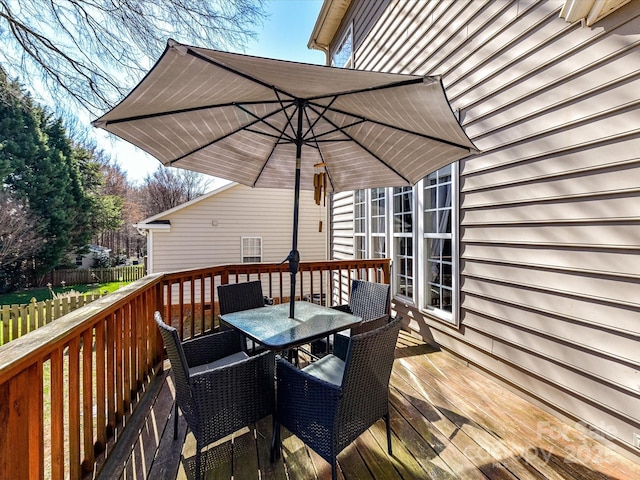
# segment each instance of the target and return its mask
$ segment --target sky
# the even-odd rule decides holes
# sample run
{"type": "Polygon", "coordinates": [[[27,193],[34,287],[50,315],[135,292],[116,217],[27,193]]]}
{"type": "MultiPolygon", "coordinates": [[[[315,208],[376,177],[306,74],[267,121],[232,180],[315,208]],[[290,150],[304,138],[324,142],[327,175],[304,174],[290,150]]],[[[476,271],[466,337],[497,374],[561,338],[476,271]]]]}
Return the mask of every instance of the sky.
{"type": "MultiPolygon", "coordinates": [[[[256,29],[257,39],[251,42],[245,52],[238,52],[258,56],[308,63],[325,64],[325,54],[319,51],[307,49],[307,44],[310,37],[322,4],[322,0],[270,0],[266,7],[269,17],[265,19],[263,25],[256,29]]],[[[104,131],[96,130],[98,144],[118,162],[126,172],[129,180],[134,183],[138,183],[149,173],[154,172],[160,163],[157,159],[138,149],[127,142],[120,140],[104,131]]],[[[217,181],[212,181],[212,186],[216,186],[217,181]]]]}

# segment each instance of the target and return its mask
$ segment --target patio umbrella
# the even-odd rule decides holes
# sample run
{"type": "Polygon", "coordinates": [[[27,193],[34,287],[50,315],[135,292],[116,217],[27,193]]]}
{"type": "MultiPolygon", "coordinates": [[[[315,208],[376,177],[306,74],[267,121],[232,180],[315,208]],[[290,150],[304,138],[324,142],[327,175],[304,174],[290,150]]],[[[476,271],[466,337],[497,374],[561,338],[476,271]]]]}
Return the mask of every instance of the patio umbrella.
{"type": "MultiPolygon", "coordinates": [[[[148,152],[165,165],[188,169],[255,187],[294,188],[292,248],[287,259],[291,276],[291,301],[294,297],[299,258],[297,248],[299,198],[300,189],[322,188],[324,193],[379,187],[411,186],[429,173],[477,151],[454,116],[439,78],[344,69],[255,57],[184,45],[169,39],[165,51],[150,71],[125,99],[93,123],[148,152]]],[[[290,314],[294,315],[293,301],[290,314]]]]}

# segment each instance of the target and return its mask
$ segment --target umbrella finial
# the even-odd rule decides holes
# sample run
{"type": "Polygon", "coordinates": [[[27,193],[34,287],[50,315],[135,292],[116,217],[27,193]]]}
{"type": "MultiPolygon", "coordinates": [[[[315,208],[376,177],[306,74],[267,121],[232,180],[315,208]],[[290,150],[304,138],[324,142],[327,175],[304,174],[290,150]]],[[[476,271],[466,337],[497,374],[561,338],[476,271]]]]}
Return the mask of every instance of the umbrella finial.
{"type": "Polygon", "coordinates": [[[188,47],[180,43],[173,39],[169,39],[167,42],[168,47],[174,49],[182,56],[186,55],[188,51],[188,47]]]}

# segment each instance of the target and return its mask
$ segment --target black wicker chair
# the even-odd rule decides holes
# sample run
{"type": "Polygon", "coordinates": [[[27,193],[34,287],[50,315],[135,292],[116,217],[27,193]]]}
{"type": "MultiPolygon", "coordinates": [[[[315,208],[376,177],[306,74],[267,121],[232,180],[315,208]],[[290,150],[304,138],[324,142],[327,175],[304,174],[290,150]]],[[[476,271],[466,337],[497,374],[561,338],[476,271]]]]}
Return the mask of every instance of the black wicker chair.
{"type": "Polygon", "coordinates": [[[391,436],[389,417],[388,386],[394,358],[394,352],[402,318],[398,317],[376,329],[350,337],[346,354],[342,359],[336,355],[328,355],[300,370],[281,359],[277,359],[277,410],[271,456],[273,462],[280,454],[280,426],[284,426],[331,464],[333,480],[337,478],[336,456],[380,418],[386,421],[388,452],[392,455],[391,436]]]}
{"type": "MultiPolygon", "coordinates": [[[[349,297],[349,303],[344,305],[331,307],[363,318],[361,325],[374,320],[377,327],[385,322],[379,319],[383,317],[387,317],[390,311],[390,285],[360,280],[353,280],[349,297]]],[[[317,357],[330,352],[333,345],[331,338],[317,340],[311,343],[311,353],[317,357]]],[[[358,327],[350,329],[353,335],[357,332],[358,327]]],[[[369,330],[365,329],[361,331],[369,330]]]]}
{"type": "MultiPolygon", "coordinates": [[[[241,283],[221,285],[217,287],[220,314],[230,313],[262,307],[269,303],[269,299],[263,295],[262,284],[260,281],[250,281],[241,283]]],[[[246,342],[245,350],[255,353],[265,349],[248,338],[246,342]]]]}
{"type": "Polygon", "coordinates": [[[232,330],[210,334],[180,342],[176,329],[164,323],[160,314],[156,311],[155,320],[159,327],[171,365],[171,371],[175,384],[174,441],[177,437],[178,407],[182,411],[188,426],[196,438],[195,478],[199,479],[201,475],[201,452],[202,448],[275,412],[275,387],[274,382],[275,354],[267,351],[250,357],[240,349],[241,336],[232,330]]]}

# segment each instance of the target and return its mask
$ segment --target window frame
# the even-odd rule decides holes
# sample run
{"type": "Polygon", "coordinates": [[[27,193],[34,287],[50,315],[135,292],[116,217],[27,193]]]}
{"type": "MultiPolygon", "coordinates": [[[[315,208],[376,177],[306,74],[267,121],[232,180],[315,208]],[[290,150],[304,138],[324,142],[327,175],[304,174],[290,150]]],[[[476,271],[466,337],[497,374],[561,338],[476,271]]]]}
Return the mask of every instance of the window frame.
{"type": "MultiPolygon", "coordinates": [[[[391,200],[390,204],[392,227],[390,234],[392,241],[392,247],[393,251],[392,258],[395,265],[393,269],[393,278],[392,282],[395,294],[414,302],[416,291],[416,243],[414,237],[416,229],[415,226],[415,196],[413,187],[395,187],[391,189],[391,200]],[[409,213],[411,217],[411,227],[410,231],[404,231],[404,221],[402,231],[396,231],[396,219],[400,216],[405,217],[409,213]],[[396,198],[404,195],[410,193],[411,197],[409,202],[410,210],[403,209],[396,211],[396,198]],[[405,289],[404,293],[400,288],[400,277],[406,279],[410,279],[410,295],[405,289]],[[400,248],[399,244],[403,242],[409,242],[411,253],[410,255],[400,253],[400,248]],[[403,273],[401,273],[401,263],[404,263],[403,273]],[[409,258],[411,267],[407,266],[409,258]]],[[[401,200],[403,207],[408,204],[401,200]]]]}
{"type": "MultiPolygon", "coordinates": [[[[436,173],[450,166],[450,181],[441,183],[437,180],[435,188],[438,196],[440,192],[438,189],[443,185],[450,184],[451,205],[449,208],[451,232],[432,232],[426,231],[429,227],[425,218],[428,212],[441,212],[445,209],[438,204],[433,208],[426,209],[427,203],[425,199],[428,177],[423,178],[419,185],[423,206],[420,210],[422,215],[422,224],[420,228],[421,236],[421,248],[420,265],[422,269],[420,277],[423,281],[420,297],[421,298],[420,307],[421,311],[448,323],[459,326],[459,277],[460,273],[459,250],[459,177],[458,162],[441,168],[436,173]],[[429,240],[440,239],[450,240],[451,256],[450,263],[440,260],[440,265],[451,265],[451,311],[440,308],[436,308],[428,302],[429,295],[427,290],[430,284],[428,271],[430,262],[428,250],[429,240]]],[[[447,289],[441,280],[438,285],[447,289]]],[[[437,229],[441,229],[439,221],[437,229]]]]}
{"type": "Polygon", "coordinates": [[[261,263],[263,260],[263,246],[262,237],[250,236],[241,236],[241,252],[240,259],[241,263],[261,263]],[[257,246],[259,250],[259,255],[249,255],[245,254],[245,249],[255,248],[255,245],[245,245],[245,241],[249,241],[251,240],[258,240],[258,244],[257,246]],[[245,258],[259,258],[258,262],[254,260],[246,261],[245,258]]]}
{"type": "Polygon", "coordinates": [[[388,225],[387,204],[387,189],[380,187],[369,190],[369,213],[368,217],[370,221],[371,228],[369,229],[371,258],[387,258],[389,254],[389,244],[387,240],[388,225]],[[384,245],[384,253],[379,252],[376,246],[376,241],[382,241],[384,245]],[[374,225],[382,226],[382,232],[374,231],[374,225]],[[378,195],[374,197],[374,190],[378,190],[378,195]]]}
{"type": "Polygon", "coordinates": [[[353,214],[354,230],[353,228],[354,243],[353,247],[354,251],[354,258],[359,259],[364,259],[368,258],[369,250],[367,247],[368,218],[367,200],[368,194],[367,190],[355,190],[353,200],[353,214]]]}
{"type": "MultiPolygon", "coordinates": [[[[432,318],[456,327],[460,326],[460,295],[459,220],[460,216],[459,167],[457,161],[449,166],[451,170],[451,233],[448,234],[451,241],[451,312],[445,310],[432,308],[428,301],[428,254],[427,245],[430,238],[440,238],[443,234],[429,232],[425,216],[425,188],[428,176],[418,182],[412,189],[412,221],[411,232],[395,232],[395,206],[394,187],[383,188],[385,208],[385,234],[379,234],[384,239],[386,250],[386,258],[392,258],[392,272],[391,283],[394,294],[413,306],[416,310],[432,318]],[[398,258],[400,237],[409,240],[412,246],[411,264],[412,295],[409,296],[399,292],[398,274],[400,270],[400,261],[406,261],[398,258]]],[[[367,208],[365,225],[366,229],[365,241],[369,252],[373,255],[374,243],[376,236],[373,232],[374,221],[373,214],[375,209],[373,188],[366,191],[366,204],[367,208]]],[[[355,238],[354,240],[354,258],[355,256],[355,238]]],[[[354,210],[355,208],[355,191],[354,193],[354,210]]]]}
{"type": "Polygon", "coordinates": [[[331,66],[341,68],[345,68],[349,69],[354,68],[354,53],[353,30],[353,22],[351,22],[341,38],[337,48],[333,52],[331,56],[331,66]],[[337,64],[336,60],[339,60],[339,55],[346,44],[348,40],[350,40],[351,50],[347,59],[341,64],[337,64]]]}

